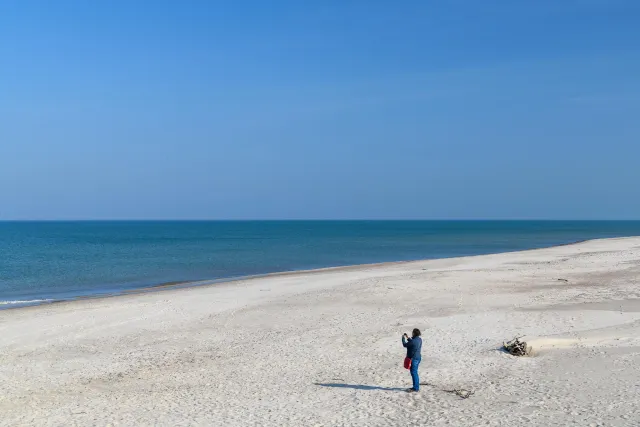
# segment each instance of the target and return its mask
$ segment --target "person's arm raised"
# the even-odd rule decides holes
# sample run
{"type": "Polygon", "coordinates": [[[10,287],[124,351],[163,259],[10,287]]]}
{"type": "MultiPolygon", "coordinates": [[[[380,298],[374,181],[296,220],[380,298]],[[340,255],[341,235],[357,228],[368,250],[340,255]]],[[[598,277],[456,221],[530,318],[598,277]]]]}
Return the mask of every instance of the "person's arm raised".
{"type": "Polygon", "coordinates": [[[407,347],[408,343],[407,339],[408,337],[406,333],[402,335],[402,341],[403,347],[407,347]]]}

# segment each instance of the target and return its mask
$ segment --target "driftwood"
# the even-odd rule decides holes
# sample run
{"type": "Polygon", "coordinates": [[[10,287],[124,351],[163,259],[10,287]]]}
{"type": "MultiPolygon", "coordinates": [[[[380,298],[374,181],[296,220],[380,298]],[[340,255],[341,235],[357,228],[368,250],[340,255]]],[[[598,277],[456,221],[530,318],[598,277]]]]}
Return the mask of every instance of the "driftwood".
{"type": "Polygon", "coordinates": [[[455,389],[451,390],[442,390],[448,393],[456,394],[458,396],[463,399],[466,399],[470,397],[474,394],[474,392],[469,390],[463,389],[455,389]]]}
{"type": "Polygon", "coordinates": [[[512,340],[503,343],[503,349],[512,355],[517,356],[528,356],[531,352],[531,347],[526,345],[527,343],[518,339],[522,337],[517,337],[512,340]]]}
{"type": "Polygon", "coordinates": [[[444,392],[454,394],[463,399],[466,399],[472,396],[472,395],[476,392],[461,388],[457,389],[453,389],[449,390],[440,388],[434,384],[427,382],[421,382],[420,385],[433,387],[439,389],[444,392]]]}

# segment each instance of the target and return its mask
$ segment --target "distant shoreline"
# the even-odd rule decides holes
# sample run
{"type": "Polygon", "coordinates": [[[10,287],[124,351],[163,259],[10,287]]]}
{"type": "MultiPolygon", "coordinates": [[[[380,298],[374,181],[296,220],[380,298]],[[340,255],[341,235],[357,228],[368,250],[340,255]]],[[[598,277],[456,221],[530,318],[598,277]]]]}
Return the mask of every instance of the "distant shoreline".
{"type": "Polygon", "coordinates": [[[162,282],[157,284],[128,289],[117,292],[98,293],[91,295],[87,295],[58,299],[42,300],[32,303],[0,306],[0,311],[27,309],[78,301],[104,299],[132,295],[190,288],[212,286],[223,284],[229,284],[266,278],[273,278],[290,276],[302,274],[308,275],[329,272],[342,272],[367,268],[381,268],[390,266],[441,260],[451,260],[473,258],[512,253],[523,253],[573,245],[594,241],[605,240],[615,240],[633,238],[637,236],[626,236],[601,239],[585,239],[543,247],[528,249],[452,257],[431,258],[412,260],[391,261],[376,263],[370,263],[323,267],[321,268],[294,270],[274,272],[260,274],[193,281],[176,281],[162,282]]]}

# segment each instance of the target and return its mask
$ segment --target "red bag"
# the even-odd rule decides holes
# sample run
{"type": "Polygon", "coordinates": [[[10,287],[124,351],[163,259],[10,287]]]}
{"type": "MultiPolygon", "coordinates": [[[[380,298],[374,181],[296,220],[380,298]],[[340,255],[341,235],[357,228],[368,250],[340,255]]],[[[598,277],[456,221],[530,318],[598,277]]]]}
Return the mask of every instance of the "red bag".
{"type": "Polygon", "coordinates": [[[404,368],[409,370],[411,367],[411,358],[407,357],[404,360],[404,368]]]}

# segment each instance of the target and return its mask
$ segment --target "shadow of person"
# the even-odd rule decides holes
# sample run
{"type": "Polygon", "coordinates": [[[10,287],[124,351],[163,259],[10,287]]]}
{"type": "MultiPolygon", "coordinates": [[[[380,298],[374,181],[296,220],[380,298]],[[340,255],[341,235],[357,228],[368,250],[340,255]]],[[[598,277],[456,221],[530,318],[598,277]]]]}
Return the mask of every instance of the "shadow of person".
{"type": "Polygon", "coordinates": [[[333,383],[314,383],[314,385],[325,387],[340,388],[344,388],[370,391],[374,390],[389,391],[405,391],[405,388],[393,388],[376,386],[362,385],[355,384],[333,383]]]}

